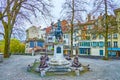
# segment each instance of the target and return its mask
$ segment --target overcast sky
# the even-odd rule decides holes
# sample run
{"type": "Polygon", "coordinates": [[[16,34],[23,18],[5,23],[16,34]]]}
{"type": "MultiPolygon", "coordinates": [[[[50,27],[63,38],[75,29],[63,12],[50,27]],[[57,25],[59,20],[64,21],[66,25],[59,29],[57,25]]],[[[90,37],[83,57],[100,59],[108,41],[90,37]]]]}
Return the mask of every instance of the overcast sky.
{"type": "MultiPolygon", "coordinates": [[[[54,9],[53,7],[51,12],[53,16],[52,18],[42,19],[41,16],[36,17],[38,18],[33,18],[31,15],[32,23],[33,24],[27,23],[26,22],[25,28],[27,29],[32,26],[33,26],[33,25],[38,27],[41,26],[43,28],[49,26],[50,26],[50,24],[52,21],[57,22],[58,19],[60,19],[61,15],[60,13],[62,8],[62,4],[63,4],[65,0],[51,0],[54,6],[54,9]]],[[[92,0],[87,0],[89,4],[91,1],[94,1],[92,0]]],[[[115,2],[120,0],[114,0],[115,2]]]]}
{"type": "MultiPolygon", "coordinates": [[[[26,22],[25,27],[27,29],[32,26],[33,26],[33,25],[38,27],[41,26],[43,28],[50,26],[50,25],[52,21],[57,22],[58,19],[60,19],[61,15],[60,13],[62,9],[62,4],[63,4],[65,0],[51,0],[54,6],[54,7],[51,12],[53,16],[52,18],[44,19],[42,19],[40,15],[36,18],[33,18],[31,15],[32,23],[32,24],[26,22]]],[[[114,0],[114,2],[115,2],[120,0],[114,0]]],[[[91,2],[91,0],[88,0],[86,1],[91,2]]],[[[0,31],[1,33],[1,28],[0,31]]],[[[1,39],[1,34],[0,37],[1,39]]],[[[119,5],[119,7],[120,7],[120,6],[119,5]]]]}
{"type": "MultiPolygon", "coordinates": [[[[32,20],[33,24],[27,23],[26,24],[26,29],[27,29],[32,26],[33,26],[33,25],[38,27],[41,26],[43,28],[50,26],[51,22],[57,22],[58,18],[59,20],[61,16],[61,13],[60,13],[62,9],[62,6],[65,0],[51,0],[54,6],[54,9],[53,7],[51,12],[53,16],[53,17],[46,19],[45,20],[40,17],[42,16],[39,16],[36,18],[32,20]]],[[[89,4],[91,7],[87,8],[90,9],[91,9],[92,6],[91,4],[92,3],[90,2],[94,0],[87,0],[89,4]]],[[[114,0],[114,2],[118,1],[120,0],[114,0]]]]}
{"type": "MultiPolygon", "coordinates": [[[[51,0],[54,6],[54,7],[51,12],[53,16],[52,18],[46,19],[42,19],[41,16],[36,17],[38,18],[33,18],[33,16],[31,16],[32,22],[32,24],[26,22],[25,25],[26,30],[27,29],[32,26],[33,26],[33,25],[38,27],[41,26],[43,28],[47,27],[48,25],[49,27],[52,21],[57,22],[57,21],[60,17],[60,12],[62,8],[61,9],[62,5],[62,2],[63,4],[64,0],[51,0]]],[[[2,30],[0,26],[0,32],[3,32],[3,28],[2,30]]],[[[3,38],[1,34],[0,36],[0,39],[3,38]]]]}
{"type": "Polygon", "coordinates": [[[26,23],[26,29],[32,26],[33,25],[38,27],[41,26],[43,28],[47,27],[48,25],[49,27],[52,21],[57,22],[57,21],[60,17],[60,13],[62,8],[62,2],[63,4],[64,0],[52,0],[52,2],[54,6],[54,7],[51,12],[53,16],[53,17],[45,19],[42,19],[39,15],[37,18],[33,18],[32,22],[34,22],[32,24],[28,23],[26,23]]]}

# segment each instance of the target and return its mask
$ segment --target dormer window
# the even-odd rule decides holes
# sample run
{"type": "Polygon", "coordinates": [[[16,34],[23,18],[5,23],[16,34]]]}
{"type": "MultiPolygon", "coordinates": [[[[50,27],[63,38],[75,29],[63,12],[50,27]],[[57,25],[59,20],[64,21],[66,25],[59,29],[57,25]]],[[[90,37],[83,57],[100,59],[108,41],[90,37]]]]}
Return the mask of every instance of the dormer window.
{"type": "Polygon", "coordinates": [[[96,39],[97,37],[94,33],[92,36],[92,39],[96,39]]]}
{"type": "Polygon", "coordinates": [[[103,36],[101,35],[99,35],[99,39],[103,39],[103,36]]]}

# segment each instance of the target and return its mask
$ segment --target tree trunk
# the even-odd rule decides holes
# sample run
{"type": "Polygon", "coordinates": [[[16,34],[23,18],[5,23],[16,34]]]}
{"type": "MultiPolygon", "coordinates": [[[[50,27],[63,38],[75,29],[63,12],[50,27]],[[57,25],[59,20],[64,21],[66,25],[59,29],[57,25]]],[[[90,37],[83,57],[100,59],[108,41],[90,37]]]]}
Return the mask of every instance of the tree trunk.
{"type": "Polygon", "coordinates": [[[105,4],[105,25],[106,29],[105,36],[105,59],[108,59],[108,20],[107,7],[107,0],[104,0],[105,4]]]}
{"type": "Polygon", "coordinates": [[[9,34],[9,29],[7,28],[6,27],[5,32],[4,38],[5,40],[4,53],[4,58],[9,58],[10,56],[9,51],[10,43],[9,45],[10,41],[9,34]]]}
{"type": "Polygon", "coordinates": [[[73,56],[73,24],[71,22],[71,56],[73,56]]]}
{"type": "Polygon", "coordinates": [[[73,29],[74,25],[74,0],[72,0],[72,13],[71,26],[71,56],[73,56],[73,31],[74,27],[73,29]]]}

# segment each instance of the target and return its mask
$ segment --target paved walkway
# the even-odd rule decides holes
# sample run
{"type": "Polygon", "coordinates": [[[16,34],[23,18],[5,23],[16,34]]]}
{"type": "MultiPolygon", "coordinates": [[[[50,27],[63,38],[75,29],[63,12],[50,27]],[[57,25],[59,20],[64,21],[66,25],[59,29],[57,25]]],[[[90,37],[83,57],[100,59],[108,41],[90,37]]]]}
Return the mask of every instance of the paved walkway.
{"type": "Polygon", "coordinates": [[[39,59],[40,56],[39,55],[35,56],[28,56],[18,55],[14,55],[9,58],[10,59],[5,59],[3,63],[0,63],[0,80],[120,80],[120,60],[102,61],[104,60],[96,59],[91,59],[83,58],[79,58],[80,62],[85,65],[90,64],[90,66],[92,69],[92,71],[84,74],[77,77],[67,76],[53,76],[41,78],[40,76],[32,73],[27,72],[26,68],[28,64],[33,63],[35,59],[39,59]]]}

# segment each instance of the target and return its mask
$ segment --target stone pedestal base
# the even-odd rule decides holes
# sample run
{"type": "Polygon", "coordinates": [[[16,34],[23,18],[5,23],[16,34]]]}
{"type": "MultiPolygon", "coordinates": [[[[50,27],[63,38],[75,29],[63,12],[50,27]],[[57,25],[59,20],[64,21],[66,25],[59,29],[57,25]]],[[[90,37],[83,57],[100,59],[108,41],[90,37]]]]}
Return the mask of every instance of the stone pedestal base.
{"type": "Polygon", "coordinates": [[[51,68],[51,71],[68,71],[68,70],[70,67],[70,62],[64,58],[63,53],[63,45],[61,44],[57,44],[59,45],[54,45],[54,54],[53,58],[50,59],[49,64],[51,68]]]}

